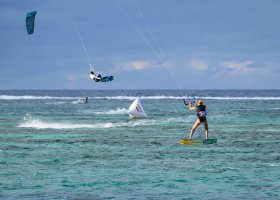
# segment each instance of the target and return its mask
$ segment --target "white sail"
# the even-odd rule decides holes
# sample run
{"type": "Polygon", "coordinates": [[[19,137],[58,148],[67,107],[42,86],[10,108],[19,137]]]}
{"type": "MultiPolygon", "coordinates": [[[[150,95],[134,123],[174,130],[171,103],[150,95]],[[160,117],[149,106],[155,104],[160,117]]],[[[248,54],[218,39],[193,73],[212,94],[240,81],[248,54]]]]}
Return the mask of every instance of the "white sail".
{"type": "Polygon", "coordinates": [[[128,110],[128,115],[133,118],[146,118],[147,116],[147,115],[143,108],[139,99],[140,98],[136,98],[132,104],[130,106],[128,110]]]}

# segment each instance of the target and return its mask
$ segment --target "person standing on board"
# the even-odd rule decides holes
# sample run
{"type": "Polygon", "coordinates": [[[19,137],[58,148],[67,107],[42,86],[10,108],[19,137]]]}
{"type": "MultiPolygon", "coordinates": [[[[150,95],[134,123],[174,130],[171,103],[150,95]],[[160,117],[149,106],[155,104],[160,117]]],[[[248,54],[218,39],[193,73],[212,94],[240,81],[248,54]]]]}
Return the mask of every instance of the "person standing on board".
{"type": "Polygon", "coordinates": [[[205,136],[207,140],[208,138],[208,125],[206,117],[206,106],[203,101],[199,100],[197,100],[194,102],[198,105],[194,106],[193,106],[191,101],[189,104],[189,110],[196,110],[197,114],[197,119],[193,125],[191,130],[190,132],[189,139],[192,139],[193,134],[197,127],[202,123],[203,123],[205,130],[205,136]]]}

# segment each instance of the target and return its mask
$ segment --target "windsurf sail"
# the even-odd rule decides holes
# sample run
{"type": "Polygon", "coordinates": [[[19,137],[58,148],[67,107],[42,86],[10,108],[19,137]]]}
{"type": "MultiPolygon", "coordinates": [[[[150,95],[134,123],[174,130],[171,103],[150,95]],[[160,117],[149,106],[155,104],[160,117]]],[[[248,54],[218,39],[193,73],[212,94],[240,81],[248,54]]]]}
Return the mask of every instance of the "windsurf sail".
{"type": "Polygon", "coordinates": [[[32,11],[32,12],[27,13],[26,18],[26,28],[27,32],[29,35],[33,34],[35,25],[35,16],[37,13],[36,11],[32,11]]]}
{"type": "Polygon", "coordinates": [[[128,115],[132,118],[144,118],[148,117],[142,106],[140,101],[139,98],[136,98],[130,106],[128,110],[128,115]]]}

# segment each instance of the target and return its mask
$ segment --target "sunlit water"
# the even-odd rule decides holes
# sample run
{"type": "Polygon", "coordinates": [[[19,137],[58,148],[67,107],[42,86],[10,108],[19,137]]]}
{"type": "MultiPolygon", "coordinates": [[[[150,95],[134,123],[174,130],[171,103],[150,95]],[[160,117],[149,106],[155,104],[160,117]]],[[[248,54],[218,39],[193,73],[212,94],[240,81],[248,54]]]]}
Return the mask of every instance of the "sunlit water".
{"type": "MultiPolygon", "coordinates": [[[[189,111],[181,99],[185,92],[168,90],[108,91],[0,91],[0,199],[214,199],[280,199],[280,90],[206,90],[190,91],[193,95],[200,96],[206,103],[210,131],[209,137],[218,139],[217,144],[179,145],[180,139],[188,136],[190,130],[196,118],[195,113],[189,111]],[[127,114],[127,109],[136,97],[140,98],[143,108],[149,117],[145,119],[130,119],[127,114]],[[89,96],[89,103],[84,103],[84,96],[89,96]]],[[[193,138],[204,137],[203,127],[199,127],[195,133],[193,138]]]]}

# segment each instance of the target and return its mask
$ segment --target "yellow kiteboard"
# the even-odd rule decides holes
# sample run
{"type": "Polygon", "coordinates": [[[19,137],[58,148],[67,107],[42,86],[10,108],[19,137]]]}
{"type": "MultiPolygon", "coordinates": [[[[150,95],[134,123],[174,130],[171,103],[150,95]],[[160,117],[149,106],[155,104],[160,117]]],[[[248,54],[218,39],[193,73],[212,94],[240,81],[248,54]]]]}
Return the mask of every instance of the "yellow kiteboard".
{"type": "Polygon", "coordinates": [[[192,144],[213,144],[217,143],[217,139],[203,139],[197,138],[199,139],[182,139],[180,140],[180,144],[187,144],[185,145],[192,144]]]}

